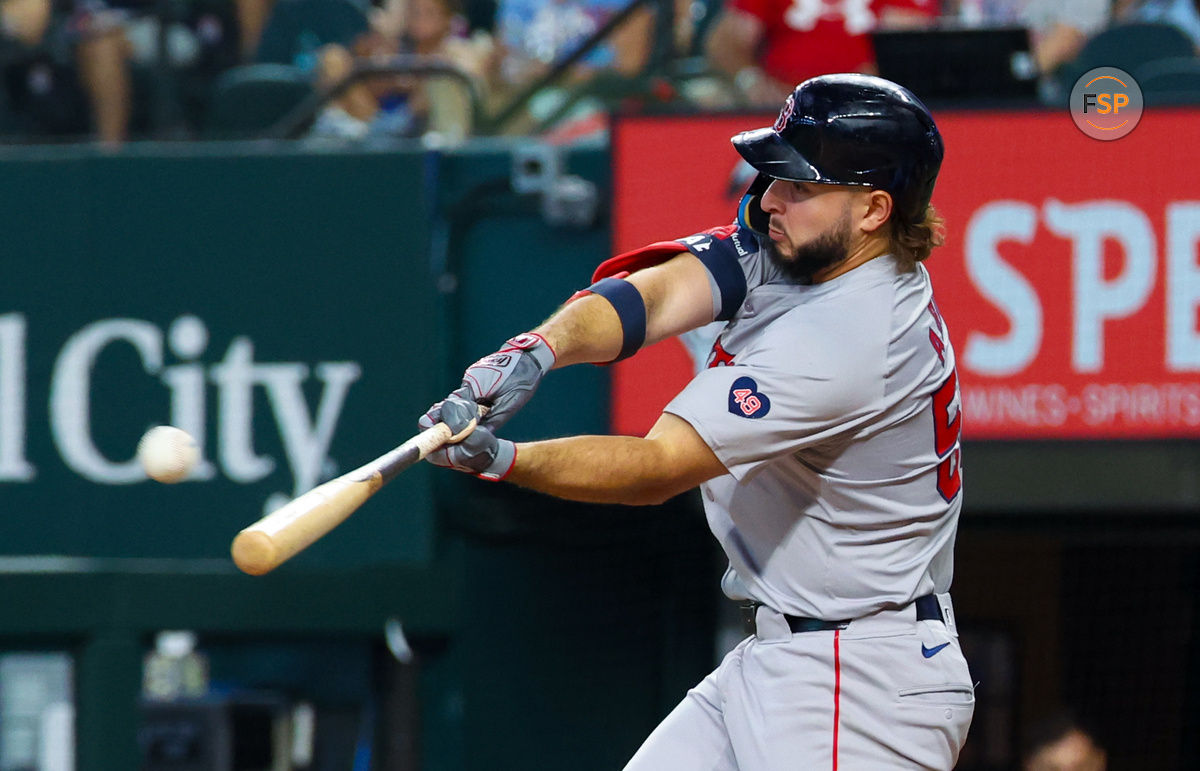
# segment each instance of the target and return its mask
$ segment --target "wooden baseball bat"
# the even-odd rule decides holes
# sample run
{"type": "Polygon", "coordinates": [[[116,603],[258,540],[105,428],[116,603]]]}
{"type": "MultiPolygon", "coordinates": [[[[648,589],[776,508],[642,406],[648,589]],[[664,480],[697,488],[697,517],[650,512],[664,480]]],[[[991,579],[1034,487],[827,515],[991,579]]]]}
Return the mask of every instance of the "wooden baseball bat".
{"type": "Polygon", "coordinates": [[[456,436],[444,422],[423,431],[389,452],[354,470],[320,485],[296,498],[238,533],[231,545],[232,559],[239,569],[250,575],[262,575],[269,572],[313,543],[346,519],[382,487],[403,471],[446,444],[461,441],[474,429],[477,421],[473,420],[456,436]]]}

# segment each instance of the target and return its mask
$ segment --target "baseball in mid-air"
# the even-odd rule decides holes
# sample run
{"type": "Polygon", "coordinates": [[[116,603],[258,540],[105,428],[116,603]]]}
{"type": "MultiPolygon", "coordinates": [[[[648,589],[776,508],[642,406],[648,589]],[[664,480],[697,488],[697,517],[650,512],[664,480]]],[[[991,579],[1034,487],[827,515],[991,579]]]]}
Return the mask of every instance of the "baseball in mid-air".
{"type": "Polygon", "coordinates": [[[163,425],[152,428],[145,433],[137,445],[137,457],[142,467],[150,478],[162,483],[171,484],[184,480],[195,466],[199,458],[199,448],[194,438],[187,432],[176,427],[163,425]]]}

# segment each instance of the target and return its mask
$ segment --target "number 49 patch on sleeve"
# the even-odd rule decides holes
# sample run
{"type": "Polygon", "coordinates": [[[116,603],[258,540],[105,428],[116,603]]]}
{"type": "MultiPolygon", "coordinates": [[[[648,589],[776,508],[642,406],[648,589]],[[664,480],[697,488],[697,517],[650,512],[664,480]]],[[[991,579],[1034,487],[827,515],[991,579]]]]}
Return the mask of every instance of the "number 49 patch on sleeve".
{"type": "Polygon", "coordinates": [[[757,383],[750,377],[744,376],[736,379],[731,386],[728,399],[728,411],[735,415],[755,419],[762,418],[770,411],[771,402],[767,395],[759,391],[757,383]]]}

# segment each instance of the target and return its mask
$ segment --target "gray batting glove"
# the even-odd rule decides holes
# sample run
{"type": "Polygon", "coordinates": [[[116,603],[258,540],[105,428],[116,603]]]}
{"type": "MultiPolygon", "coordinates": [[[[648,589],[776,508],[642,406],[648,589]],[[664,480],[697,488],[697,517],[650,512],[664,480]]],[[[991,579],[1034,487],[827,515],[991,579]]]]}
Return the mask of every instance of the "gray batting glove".
{"type": "Polygon", "coordinates": [[[553,366],[556,359],[555,353],[543,337],[534,333],[526,333],[512,338],[498,351],[477,361],[465,371],[462,384],[453,394],[489,407],[490,411],[482,421],[494,429],[501,427],[522,407],[530,400],[542,378],[553,366]]]}
{"type": "MultiPolygon", "coordinates": [[[[471,433],[458,443],[445,446],[427,456],[426,460],[436,465],[470,473],[491,481],[501,480],[508,474],[515,462],[516,448],[513,442],[497,437],[489,427],[480,423],[471,433]]],[[[439,422],[445,422],[455,436],[466,429],[471,421],[478,416],[478,407],[475,402],[452,394],[436,405],[417,422],[422,431],[439,422]]]]}

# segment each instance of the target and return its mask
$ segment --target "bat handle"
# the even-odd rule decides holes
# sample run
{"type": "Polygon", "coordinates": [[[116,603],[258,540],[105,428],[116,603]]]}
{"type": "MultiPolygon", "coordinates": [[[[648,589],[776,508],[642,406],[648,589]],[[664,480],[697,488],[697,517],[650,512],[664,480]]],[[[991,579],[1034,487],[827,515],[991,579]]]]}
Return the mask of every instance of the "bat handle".
{"type": "MultiPolygon", "coordinates": [[[[477,427],[478,419],[472,419],[463,430],[455,435],[447,424],[440,422],[416,435],[398,447],[354,473],[357,478],[367,478],[376,473],[380,474],[384,483],[388,482],[398,474],[444,446],[462,441],[477,427]]],[[[479,419],[487,414],[488,410],[487,406],[479,405],[479,419]]]]}
{"type": "MultiPolygon", "coordinates": [[[[477,404],[478,417],[471,420],[465,428],[461,431],[448,437],[442,444],[455,444],[460,442],[473,432],[477,426],[478,422],[486,416],[490,410],[488,406],[481,404],[477,404]]],[[[449,427],[444,423],[439,423],[440,426],[444,426],[446,431],[450,431],[449,427]]]]}
{"type": "MultiPolygon", "coordinates": [[[[442,427],[446,437],[432,449],[437,449],[446,444],[455,444],[460,442],[472,433],[481,419],[488,414],[490,407],[477,403],[478,417],[471,420],[460,432],[451,435],[449,426],[441,422],[435,425],[434,428],[442,427]]],[[[429,453],[424,453],[420,456],[423,458],[429,453]]]]}
{"type": "MultiPolygon", "coordinates": [[[[447,437],[442,444],[455,444],[460,442],[473,432],[478,423],[478,418],[473,418],[461,432],[447,437]]],[[[449,434],[450,428],[444,423],[437,424],[445,427],[445,432],[449,434]]],[[[485,413],[486,407],[480,406],[480,418],[485,413]]]]}
{"type": "MultiPolygon", "coordinates": [[[[462,431],[458,431],[455,435],[448,438],[443,444],[456,444],[471,435],[470,434],[491,409],[486,405],[475,405],[476,410],[479,410],[479,417],[472,419],[462,431]]],[[[445,426],[445,430],[449,431],[451,427],[443,423],[437,424],[445,426]]],[[[423,454],[420,458],[424,458],[423,454]]]]}

